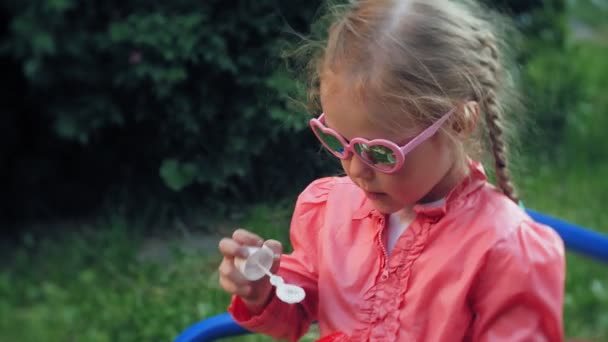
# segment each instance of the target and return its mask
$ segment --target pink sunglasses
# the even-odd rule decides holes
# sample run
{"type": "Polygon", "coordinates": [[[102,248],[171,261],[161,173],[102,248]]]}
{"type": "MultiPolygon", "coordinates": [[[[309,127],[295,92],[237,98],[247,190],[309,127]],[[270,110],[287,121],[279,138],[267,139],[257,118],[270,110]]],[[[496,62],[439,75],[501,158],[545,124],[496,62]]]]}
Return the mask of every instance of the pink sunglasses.
{"type": "Polygon", "coordinates": [[[402,147],[388,140],[382,139],[369,140],[362,138],[354,138],[349,142],[334,130],[325,126],[324,114],[322,113],[319,118],[310,120],[310,125],[314,133],[326,149],[335,156],[341,159],[346,159],[350,157],[352,153],[356,154],[365,164],[376,170],[386,173],[393,173],[397,171],[402,167],[406,155],[419,145],[434,135],[455,110],[455,108],[445,114],[438,120],[402,147]]]}

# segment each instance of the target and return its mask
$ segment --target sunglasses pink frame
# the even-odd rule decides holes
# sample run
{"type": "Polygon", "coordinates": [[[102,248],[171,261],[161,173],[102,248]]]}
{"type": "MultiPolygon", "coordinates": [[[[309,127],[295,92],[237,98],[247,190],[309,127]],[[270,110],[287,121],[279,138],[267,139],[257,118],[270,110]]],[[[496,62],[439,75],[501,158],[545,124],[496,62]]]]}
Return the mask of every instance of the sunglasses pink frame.
{"type": "Polygon", "coordinates": [[[352,154],[357,155],[362,162],[374,169],[384,173],[394,173],[402,167],[406,155],[419,145],[434,135],[455,110],[455,108],[445,114],[438,120],[406,144],[402,146],[399,146],[393,142],[385,139],[379,139],[369,140],[357,137],[348,142],[338,133],[334,130],[325,126],[324,112],[317,118],[310,119],[310,125],[314,134],[327,150],[335,156],[341,159],[346,159],[350,158],[352,154]],[[355,151],[353,146],[357,144],[364,144],[367,146],[384,146],[391,150],[396,158],[396,162],[392,168],[388,169],[381,168],[371,162],[360,157],[355,151]],[[326,134],[332,135],[342,144],[344,152],[341,154],[331,149],[319,135],[317,129],[326,134]]]}

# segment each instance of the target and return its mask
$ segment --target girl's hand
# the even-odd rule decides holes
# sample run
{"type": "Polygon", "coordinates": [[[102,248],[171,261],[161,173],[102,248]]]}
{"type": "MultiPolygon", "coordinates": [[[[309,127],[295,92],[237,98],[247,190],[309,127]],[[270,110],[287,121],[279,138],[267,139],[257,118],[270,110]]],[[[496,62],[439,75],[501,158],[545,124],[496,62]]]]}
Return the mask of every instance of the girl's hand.
{"type": "Polygon", "coordinates": [[[265,241],[257,235],[243,229],[238,229],[233,233],[232,238],[225,238],[220,241],[219,246],[223,259],[219,267],[219,281],[220,285],[226,292],[241,297],[244,302],[247,306],[251,314],[257,314],[261,312],[269,300],[272,290],[272,286],[266,277],[256,281],[250,281],[245,278],[236,267],[234,263],[234,257],[246,258],[248,256],[246,246],[260,247],[265,245],[272,249],[275,255],[275,259],[270,273],[274,273],[279,269],[280,256],[282,252],[282,246],[280,242],[273,240],[265,241]]]}

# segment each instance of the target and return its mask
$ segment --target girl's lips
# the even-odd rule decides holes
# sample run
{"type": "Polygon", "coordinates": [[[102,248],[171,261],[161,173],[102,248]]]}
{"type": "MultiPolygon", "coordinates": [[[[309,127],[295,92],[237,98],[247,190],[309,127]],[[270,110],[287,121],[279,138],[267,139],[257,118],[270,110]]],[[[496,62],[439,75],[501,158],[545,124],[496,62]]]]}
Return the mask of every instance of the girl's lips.
{"type": "Polygon", "coordinates": [[[384,193],[376,192],[369,192],[365,191],[365,196],[371,200],[376,200],[386,195],[384,193]]]}

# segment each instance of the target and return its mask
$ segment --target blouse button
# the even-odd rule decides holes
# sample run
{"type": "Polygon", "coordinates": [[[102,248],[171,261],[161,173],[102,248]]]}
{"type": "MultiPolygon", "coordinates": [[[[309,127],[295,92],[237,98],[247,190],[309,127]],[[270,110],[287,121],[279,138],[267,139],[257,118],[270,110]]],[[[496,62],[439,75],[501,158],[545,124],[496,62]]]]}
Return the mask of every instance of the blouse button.
{"type": "Polygon", "coordinates": [[[386,271],[385,270],[381,276],[381,280],[385,281],[388,280],[389,276],[388,272],[386,271]]]}

